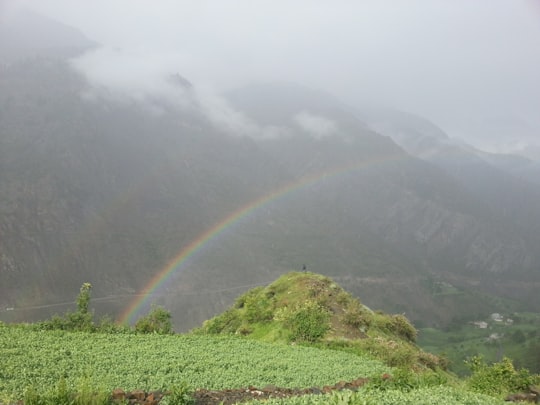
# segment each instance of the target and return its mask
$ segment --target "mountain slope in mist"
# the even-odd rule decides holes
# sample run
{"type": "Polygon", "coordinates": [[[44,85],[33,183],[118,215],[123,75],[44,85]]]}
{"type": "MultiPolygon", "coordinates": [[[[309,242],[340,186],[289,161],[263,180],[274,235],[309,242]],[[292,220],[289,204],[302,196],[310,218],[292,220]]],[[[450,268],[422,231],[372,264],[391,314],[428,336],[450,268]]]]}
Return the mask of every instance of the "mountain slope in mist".
{"type": "Polygon", "coordinates": [[[502,220],[509,226],[515,227],[529,236],[533,247],[540,242],[536,237],[540,230],[540,189],[536,182],[532,181],[538,165],[529,159],[519,156],[485,153],[465,144],[456,142],[445,135],[443,131],[427,121],[409,114],[393,111],[380,111],[376,114],[366,115],[373,128],[389,136],[410,153],[441,168],[466,188],[474,196],[485,203],[494,216],[502,220]]]}
{"type": "Polygon", "coordinates": [[[293,86],[276,85],[251,87],[230,96],[231,104],[259,125],[287,129],[270,138],[237,137],[221,132],[201,114],[174,109],[157,112],[141,102],[126,103],[83,97],[89,85],[62,61],[42,58],[4,70],[0,103],[2,107],[1,133],[2,195],[9,196],[2,201],[2,307],[21,307],[30,293],[35,304],[69,299],[83,281],[90,281],[101,296],[136,293],[185,246],[234,211],[285,186],[291,190],[256,209],[207,246],[172,277],[165,295],[154,298],[174,309],[179,324],[194,324],[224,305],[238,292],[237,286],[256,284],[305,263],[312,270],[343,278],[372,306],[408,312],[412,318],[444,322],[466,309],[448,301],[442,305],[430,292],[425,281],[450,280],[465,290],[481,285],[487,294],[523,274],[531,274],[538,261],[525,236],[486,211],[484,202],[442,171],[407,154],[392,141],[373,132],[332,98],[293,86]],[[275,116],[261,118],[249,108],[272,112],[275,116]],[[181,311],[191,303],[196,311],[181,311]],[[251,99],[242,107],[242,97],[251,99]],[[279,103],[280,114],[272,107],[279,103]],[[210,293],[222,289],[230,292],[210,293]]]}
{"type": "Polygon", "coordinates": [[[11,63],[25,58],[43,56],[63,56],[68,57],[78,55],[90,48],[95,47],[96,43],[90,40],[79,31],[71,27],[50,19],[34,12],[23,9],[14,9],[0,14],[0,63],[11,63]]]}
{"type": "MultiPolygon", "coordinates": [[[[478,188],[436,161],[414,158],[391,139],[372,130],[357,113],[327,94],[290,84],[259,84],[227,93],[226,99],[205,95],[180,76],[168,76],[159,94],[132,97],[95,85],[63,58],[45,56],[0,67],[0,192],[0,309],[15,308],[0,314],[15,319],[36,316],[23,310],[73,300],[82,282],[91,282],[106,311],[118,313],[172,261],[182,261],[161,289],[146,301],[162,304],[171,309],[178,329],[188,329],[226,307],[242,289],[266,282],[289,270],[303,268],[337,278],[371,307],[406,313],[413,321],[442,325],[456,318],[526,305],[532,309],[540,305],[536,292],[539,260],[536,248],[540,233],[536,222],[526,223],[523,214],[511,215],[518,209],[535,216],[536,193],[523,194],[522,200],[494,204],[493,197],[505,176],[495,176],[484,189],[478,188]],[[437,291],[442,282],[451,285],[456,294],[441,295],[437,291]],[[189,255],[181,252],[199,240],[198,249],[189,255]],[[494,299],[494,293],[508,300],[494,299]]],[[[444,134],[425,122],[420,126],[428,142],[447,142],[444,134]]]]}

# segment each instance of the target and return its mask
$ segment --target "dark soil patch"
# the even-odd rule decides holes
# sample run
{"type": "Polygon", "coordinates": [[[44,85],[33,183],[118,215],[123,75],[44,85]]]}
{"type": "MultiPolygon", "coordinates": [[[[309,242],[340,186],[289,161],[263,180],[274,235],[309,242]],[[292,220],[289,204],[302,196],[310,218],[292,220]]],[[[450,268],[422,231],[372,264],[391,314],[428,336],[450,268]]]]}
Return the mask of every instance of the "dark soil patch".
{"type": "Polygon", "coordinates": [[[313,394],[322,394],[345,389],[352,390],[356,390],[365,384],[368,380],[363,377],[353,381],[347,382],[342,381],[332,386],[314,387],[302,389],[282,388],[270,385],[263,388],[250,387],[241,389],[213,390],[199,389],[195,391],[194,396],[196,405],[218,405],[222,403],[225,405],[229,405],[257,399],[282,398],[313,394]]]}
{"type": "MultiPolygon", "coordinates": [[[[283,398],[314,394],[316,395],[329,393],[333,391],[347,390],[351,390],[355,391],[369,380],[365,378],[360,378],[349,382],[341,381],[334,385],[330,386],[305,388],[301,389],[295,388],[284,388],[271,385],[260,388],[251,386],[246,388],[218,390],[197,389],[193,394],[194,402],[195,405],[230,405],[258,399],[283,398]]],[[[168,393],[159,390],[148,392],[142,390],[126,391],[119,389],[115,389],[111,394],[112,403],[119,403],[133,405],[157,405],[168,393]]],[[[12,405],[24,405],[24,401],[18,401],[12,405]]]]}

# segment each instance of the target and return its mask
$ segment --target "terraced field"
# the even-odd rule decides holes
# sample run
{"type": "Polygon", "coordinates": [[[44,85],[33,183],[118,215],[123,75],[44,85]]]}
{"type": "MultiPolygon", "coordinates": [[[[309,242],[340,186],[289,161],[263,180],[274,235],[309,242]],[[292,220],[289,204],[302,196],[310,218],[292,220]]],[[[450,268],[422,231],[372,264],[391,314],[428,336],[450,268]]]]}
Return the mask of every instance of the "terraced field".
{"type": "MultiPolygon", "coordinates": [[[[71,393],[83,386],[96,392],[111,393],[115,388],[166,391],[172,387],[187,386],[204,389],[208,402],[195,402],[209,404],[212,390],[220,391],[219,401],[227,404],[234,403],[234,397],[227,399],[226,391],[240,392],[242,387],[251,387],[251,398],[257,397],[255,387],[281,387],[280,392],[287,392],[286,387],[290,387],[291,397],[268,399],[267,405],[334,404],[368,405],[375,404],[472,404],[483,405],[504,403],[496,399],[446,386],[443,382],[426,387],[387,387],[364,383],[352,388],[358,391],[338,391],[340,382],[366,377],[374,381],[382,381],[380,376],[392,376],[396,371],[373,359],[331,350],[291,345],[265,343],[240,338],[181,335],[164,335],[110,334],[36,330],[29,326],[9,326],[0,324],[0,403],[8,404],[23,398],[29,390],[45,394],[57,389],[60,380],[71,393]],[[334,385],[325,392],[321,387],[334,385]]],[[[184,403],[180,402],[167,402],[167,395],[162,403],[184,403]]],[[[200,394],[199,401],[206,400],[200,394]]]]}
{"type": "Polygon", "coordinates": [[[56,331],[36,331],[26,327],[10,327],[3,325],[0,329],[0,401],[19,399],[29,387],[45,392],[58,384],[58,380],[64,380],[69,388],[75,388],[86,381],[99,390],[111,391],[115,388],[152,390],[165,388],[185,383],[194,388],[218,389],[273,385],[283,387],[305,387],[331,385],[341,380],[349,381],[361,377],[371,377],[391,372],[390,368],[377,361],[336,351],[289,345],[270,344],[232,337],[222,337],[171,335],[106,334],[56,331]]]}

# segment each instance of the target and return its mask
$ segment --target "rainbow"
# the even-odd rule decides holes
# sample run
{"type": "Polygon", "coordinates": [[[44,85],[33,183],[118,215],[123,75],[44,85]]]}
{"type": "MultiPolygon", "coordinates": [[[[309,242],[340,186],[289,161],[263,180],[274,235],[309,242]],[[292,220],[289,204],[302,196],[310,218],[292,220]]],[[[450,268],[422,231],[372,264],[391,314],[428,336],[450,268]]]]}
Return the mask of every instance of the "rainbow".
{"type": "Polygon", "coordinates": [[[140,293],[136,294],[134,299],[122,313],[119,318],[120,323],[132,323],[146,305],[150,299],[170,277],[174,273],[185,263],[211,241],[215,239],[231,226],[257,209],[270,203],[290,193],[307,187],[321,180],[364,168],[368,166],[402,159],[408,155],[401,153],[397,153],[374,159],[369,159],[305,176],[282,186],[252,201],[230,213],[181,249],[179,253],[168,262],[165,267],[156,273],[140,293]]]}

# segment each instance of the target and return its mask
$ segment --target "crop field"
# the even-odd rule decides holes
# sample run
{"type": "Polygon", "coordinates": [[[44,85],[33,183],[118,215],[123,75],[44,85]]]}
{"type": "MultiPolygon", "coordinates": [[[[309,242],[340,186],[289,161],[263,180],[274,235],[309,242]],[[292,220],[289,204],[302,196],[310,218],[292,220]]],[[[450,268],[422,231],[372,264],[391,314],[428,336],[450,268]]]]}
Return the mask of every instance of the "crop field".
{"type": "Polygon", "coordinates": [[[221,337],[170,335],[107,334],[57,331],[37,331],[25,326],[9,327],[0,323],[0,402],[21,398],[28,386],[42,391],[57,385],[60,380],[64,380],[68,387],[74,388],[87,381],[100,390],[125,389],[161,389],[184,383],[194,388],[220,389],[272,385],[295,388],[299,387],[322,386],[360,377],[378,376],[391,371],[388,367],[377,361],[336,351],[297,346],[269,344],[232,337],[221,337]]]}

